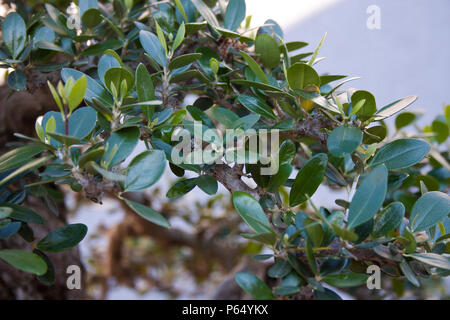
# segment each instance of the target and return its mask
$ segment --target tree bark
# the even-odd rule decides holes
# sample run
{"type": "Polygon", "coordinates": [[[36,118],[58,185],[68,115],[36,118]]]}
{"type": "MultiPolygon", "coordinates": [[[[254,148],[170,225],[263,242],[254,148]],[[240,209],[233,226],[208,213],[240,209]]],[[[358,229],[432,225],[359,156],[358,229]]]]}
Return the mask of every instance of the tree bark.
{"type": "MultiPolygon", "coordinates": [[[[48,255],[54,265],[56,278],[55,283],[51,286],[46,286],[39,282],[34,275],[21,271],[0,260],[0,299],[81,299],[85,298],[85,287],[83,267],[78,248],[48,255]],[[82,286],[80,290],[75,289],[69,290],[66,285],[67,277],[66,270],[69,265],[78,265],[82,271],[82,286]]],[[[38,116],[42,115],[47,111],[56,109],[45,83],[41,86],[33,88],[32,93],[26,92],[19,92],[11,95],[11,89],[6,85],[0,87],[0,153],[5,152],[8,148],[7,144],[15,140],[13,133],[18,132],[30,136],[34,136],[35,121],[38,116]]],[[[50,232],[68,223],[64,204],[59,205],[59,217],[50,211],[41,199],[28,196],[24,204],[27,207],[35,211],[47,221],[43,225],[31,224],[35,237],[39,239],[45,236],[50,232]]],[[[0,249],[20,249],[31,251],[31,246],[17,234],[9,238],[0,240],[0,249]]]]}

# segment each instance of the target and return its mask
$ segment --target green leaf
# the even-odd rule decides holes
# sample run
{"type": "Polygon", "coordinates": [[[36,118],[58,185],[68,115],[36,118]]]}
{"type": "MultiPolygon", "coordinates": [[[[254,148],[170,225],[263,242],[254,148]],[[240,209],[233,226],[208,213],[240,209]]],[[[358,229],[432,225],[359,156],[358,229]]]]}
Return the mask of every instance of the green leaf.
{"type": "Polygon", "coordinates": [[[323,281],[324,281],[328,284],[335,287],[346,288],[360,286],[366,283],[369,276],[368,274],[350,273],[342,273],[344,274],[332,275],[331,275],[323,277],[323,281]]]}
{"type": "Polygon", "coordinates": [[[80,56],[92,56],[99,55],[103,54],[106,50],[110,49],[112,50],[116,50],[122,47],[124,43],[120,40],[111,38],[111,39],[106,40],[90,46],[80,53],[80,56]]]}
{"type": "Polygon", "coordinates": [[[80,156],[78,160],[78,167],[82,169],[84,169],[86,164],[91,161],[95,161],[104,155],[105,151],[103,148],[103,147],[96,149],[92,149],[87,151],[80,156]]]}
{"type": "Polygon", "coordinates": [[[103,20],[101,11],[99,9],[95,8],[90,8],[82,13],[81,20],[83,24],[84,25],[89,28],[93,28],[100,24],[103,20]]]}
{"type": "Polygon", "coordinates": [[[167,61],[164,49],[162,45],[157,36],[150,32],[142,29],[139,33],[140,41],[142,46],[146,52],[148,54],[162,67],[166,66],[167,61]]]}
{"type": "Polygon", "coordinates": [[[240,25],[245,18],[246,14],[246,7],[245,0],[230,0],[228,3],[225,14],[224,23],[224,27],[229,30],[235,31],[240,25]]]}
{"type": "Polygon", "coordinates": [[[87,79],[87,88],[85,96],[85,99],[90,100],[94,98],[100,101],[103,105],[108,106],[112,106],[113,102],[111,97],[105,88],[98,83],[97,81],[81,72],[77,70],[69,68],[63,68],[61,72],[61,76],[63,81],[67,81],[71,76],[76,80],[85,75],[87,79]]]}
{"type": "Polygon", "coordinates": [[[377,111],[375,98],[370,92],[362,90],[357,90],[359,91],[354,92],[351,98],[351,102],[353,107],[355,107],[361,100],[365,100],[364,104],[356,113],[357,116],[366,118],[371,116],[377,111]]]}
{"type": "Polygon", "coordinates": [[[307,200],[308,197],[311,197],[320,185],[323,179],[328,162],[328,158],[326,154],[320,153],[311,158],[300,170],[297,175],[292,186],[290,193],[289,200],[290,206],[295,206],[300,204],[307,200]]]}
{"type": "Polygon", "coordinates": [[[391,116],[397,113],[406,108],[411,104],[417,100],[417,96],[408,96],[408,97],[400,99],[382,108],[377,112],[376,111],[375,118],[377,120],[382,120],[391,116]]]}
{"type": "Polygon", "coordinates": [[[136,191],[145,189],[156,183],[163,174],[166,164],[166,159],[163,151],[159,150],[149,150],[140,154],[133,159],[128,167],[127,178],[124,185],[125,191],[129,192],[132,191],[136,191]]]}
{"type": "Polygon", "coordinates": [[[394,230],[399,226],[404,216],[405,210],[404,205],[400,202],[393,202],[383,209],[381,213],[377,215],[372,233],[372,237],[376,238],[387,235],[394,230]]]}
{"type": "Polygon", "coordinates": [[[241,288],[250,294],[254,298],[258,300],[269,300],[273,299],[273,295],[271,291],[264,282],[252,274],[242,272],[238,272],[235,276],[235,280],[241,288]]]}
{"type": "Polygon", "coordinates": [[[25,47],[26,37],[26,26],[24,21],[20,15],[16,12],[12,12],[7,15],[2,24],[2,33],[3,41],[7,49],[11,55],[13,59],[17,58],[25,47]]]}
{"type": "Polygon", "coordinates": [[[84,239],[87,233],[88,229],[84,224],[70,224],[53,231],[44,238],[37,243],[37,248],[43,251],[52,252],[58,252],[66,250],[71,248],[75,246],[84,239]]]}
{"type": "Polygon", "coordinates": [[[33,253],[37,255],[41,258],[43,259],[47,266],[47,270],[45,274],[38,276],[37,279],[42,283],[47,286],[50,286],[54,284],[55,280],[55,270],[53,265],[51,261],[47,255],[41,251],[37,249],[33,249],[33,253]]]}
{"type": "Polygon", "coordinates": [[[168,220],[163,216],[159,213],[148,207],[142,204],[132,201],[125,199],[124,199],[126,204],[135,212],[143,218],[151,222],[163,227],[168,228],[170,227],[170,224],[168,220]]]}
{"type": "Polygon", "coordinates": [[[410,223],[412,231],[415,232],[423,231],[433,226],[444,219],[450,212],[450,197],[445,193],[436,191],[432,191],[424,194],[417,200],[413,207],[410,217],[410,223]]]}
{"type": "Polygon", "coordinates": [[[239,118],[235,113],[230,110],[227,109],[222,107],[218,107],[214,108],[213,113],[214,118],[226,127],[231,129],[234,128],[234,124],[239,118]]]}
{"type": "Polygon", "coordinates": [[[245,52],[244,51],[240,51],[241,56],[242,56],[247,63],[249,67],[251,70],[259,80],[265,84],[268,84],[268,80],[266,75],[259,65],[256,62],[252,57],[245,52]]]}
{"type": "MultiPolygon", "coordinates": [[[[95,126],[97,121],[97,112],[93,109],[89,107],[82,107],[74,111],[69,119],[69,125],[68,136],[80,140],[85,138],[91,133],[95,126]]],[[[52,113],[50,112],[46,114],[53,116],[56,121],[56,130],[54,133],[61,135],[65,135],[65,129],[63,120],[60,113],[52,113]]],[[[45,116],[42,125],[44,126],[46,125],[45,116]]]]}
{"type": "Polygon", "coordinates": [[[217,193],[218,188],[218,184],[216,180],[212,177],[207,175],[201,175],[197,180],[196,182],[197,186],[207,194],[209,195],[213,195],[217,193]]]}
{"type": "Polygon", "coordinates": [[[260,59],[262,64],[266,67],[270,69],[277,67],[280,63],[280,50],[276,41],[270,35],[262,33],[262,34],[257,35],[255,42],[255,52],[260,55],[260,59]]]}
{"type": "Polygon", "coordinates": [[[106,148],[105,152],[104,159],[108,164],[108,168],[117,165],[127,158],[133,151],[138,143],[139,142],[140,132],[139,128],[135,127],[128,127],[115,132],[108,138],[105,144],[106,148]],[[115,147],[116,151],[113,155],[112,151],[115,147]]]}
{"type": "Polygon", "coordinates": [[[315,298],[318,300],[342,300],[342,299],[338,294],[331,290],[327,288],[324,288],[324,292],[321,292],[317,290],[314,291],[315,298]]]}
{"type": "Polygon", "coordinates": [[[262,99],[255,97],[247,95],[242,94],[238,96],[237,101],[250,111],[258,114],[264,117],[271,119],[276,120],[276,117],[272,110],[262,99]]]}
{"type": "Polygon", "coordinates": [[[216,16],[210,8],[201,0],[191,0],[191,1],[205,20],[214,28],[219,27],[219,23],[216,17],[216,16]]]}
{"type": "Polygon", "coordinates": [[[410,283],[417,287],[420,287],[420,283],[415,274],[412,270],[407,261],[405,260],[404,260],[400,262],[399,266],[405,276],[410,283]]]}
{"type": "Polygon", "coordinates": [[[87,167],[91,167],[104,178],[110,181],[125,181],[127,177],[123,175],[118,172],[110,171],[107,170],[98,165],[95,161],[91,161],[87,163],[87,167]]]}
{"type": "Polygon", "coordinates": [[[371,219],[376,213],[383,203],[387,190],[387,185],[388,171],[384,165],[380,165],[375,168],[366,176],[361,184],[358,188],[350,204],[348,218],[348,230],[356,227],[371,219]]]}
{"type": "Polygon", "coordinates": [[[68,96],[68,106],[71,114],[74,111],[83,100],[86,92],[87,86],[87,80],[85,76],[81,77],[76,81],[72,87],[68,96]]]}
{"type": "Polygon", "coordinates": [[[328,135],[327,143],[329,151],[336,157],[341,157],[347,154],[351,154],[362,142],[363,138],[363,134],[359,128],[351,126],[342,126],[333,130],[329,136],[328,135]]]}
{"type": "Polygon", "coordinates": [[[177,182],[170,188],[166,194],[166,197],[170,199],[176,199],[186,194],[196,187],[197,179],[199,178],[193,178],[189,179],[183,179],[177,182]]]}
{"type": "Polygon", "coordinates": [[[0,186],[1,186],[5,184],[14,178],[28,171],[30,171],[38,168],[44,165],[46,162],[54,157],[53,155],[46,155],[46,156],[39,158],[33,160],[28,162],[24,165],[15,170],[5,177],[0,181],[0,186]]]}
{"type": "Polygon", "coordinates": [[[8,207],[1,207],[0,205],[0,220],[3,219],[7,218],[12,214],[13,210],[12,208],[8,207]]]}
{"type": "Polygon", "coordinates": [[[410,257],[428,265],[435,267],[442,268],[440,269],[450,270],[450,258],[448,257],[433,253],[414,253],[412,254],[407,254],[404,256],[409,257],[410,257]]]}
{"type": "Polygon", "coordinates": [[[177,33],[173,42],[172,48],[172,52],[173,52],[177,49],[184,39],[185,35],[185,26],[184,21],[179,27],[177,33]]]}
{"type": "Polygon", "coordinates": [[[286,140],[281,143],[281,144],[278,151],[279,161],[280,164],[291,164],[296,154],[296,149],[297,151],[295,144],[292,140],[286,140]]]}
{"type": "Polygon", "coordinates": [[[309,85],[314,85],[320,88],[320,78],[316,71],[310,66],[306,64],[302,63],[296,63],[291,65],[287,71],[287,78],[290,88],[293,89],[303,90],[305,88],[309,85]]]}
{"type": "Polygon", "coordinates": [[[127,92],[133,88],[134,84],[134,78],[132,73],[126,69],[121,67],[110,67],[106,72],[104,76],[105,82],[106,87],[112,92],[111,85],[112,87],[112,83],[117,91],[121,88],[122,81],[125,81],[127,85],[127,92]]]}
{"type": "Polygon", "coordinates": [[[24,222],[31,223],[43,224],[45,222],[44,219],[35,212],[32,210],[22,206],[10,203],[0,203],[0,206],[10,208],[14,211],[10,214],[9,218],[17,220],[24,222]]]}
{"type": "Polygon", "coordinates": [[[26,163],[34,156],[40,153],[46,149],[46,148],[40,145],[25,145],[14,149],[0,156],[0,173],[8,170],[16,168],[26,163]]]}
{"type": "Polygon", "coordinates": [[[268,275],[273,278],[280,278],[284,277],[290,273],[292,269],[292,268],[288,261],[279,259],[281,260],[276,261],[268,270],[268,275]]]}
{"type": "Polygon", "coordinates": [[[449,127],[445,122],[437,120],[433,120],[431,128],[433,132],[434,133],[435,133],[434,139],[440,144],[446,141],[449,135],[449,127]]]}
{"type": "Polygon", "coordinates": [[[411,112],[405,112],[398,115],[395,120],[395,126],[397,130],[399,130],[413,123],[416,119],[417,118],[415,113],[411,112]]]}
{"type": "Polygon", "coordinates": [[[43,259],[36,254],[21,250],[0,250],[0,259],[1,259],[18,269],[26,272],[38,275],[42,275],[46,273],[47,269],[47,265],[43,259]]]}
{"type": "Polygon", "coordinates": [[[193,62],[199,59],[202,55],[201,53],[189,53],[191,54],[187,54],[179,56],[171,60],[169,64],[169,68],[170,70],[174,70],[180,68],[193,62]]]}
{"type": "Polygon", "coordinates": [[[17,91],[19,91],[24,90],[26,86],[26,77],[24,73],[20,70],[15,70],[10,73],[9,72],[7,79],[8,86],[17,91]]]}
{"type": "Polygon", "coordinates": [[[233,193],[232,199],[234,207],[242,218],[255,232],[260,233],[266,233],[271,230],[269,221],[268,221],[267,217],[258,201],[250,195],[242,191],[238,191],[233,193]]]}
{"type": "Polygon", "coordinates": [[[383,163],[389,170],[396,170],[409,167],[421,161],[428,153],[430,149],[430,145],[424,141],[416,139],[399,139],[387,144],[377,151],[377,152],[370,163],[371,168],[383,163]]]}
{"type": "Polygon", "coordinates": [[[157,35],[158,38],[164,50],[164,53],[166,57],[167,55],[167,45],[164,34],[157,20],[155,20],[155,24],[157,35]]]}
{"type": "Polygon", "coordinates": [[[114,56],[110,54],[103,54],[98,63],[97,71],[98,75],[98,77],[103,84],[106,85],[105,80],[105,74],[107,70],[113,67],[120,67],[122,66],[120,60],[119,60],[114,56]]]}
{"type": "Polygon", "coordinates": [[[288,164],[281,164],[278,171],[275,175],[271,176],[269,182],[267,186],[267,190],[270,192],[274,193],[278,191],[279,187],[283,185],[288,179],[293,169],[292,165],[288,164]]]}
{"type": "MultiPolygon", "coordinates": [[[[149,73],[144,64],[140,63],[136,70],[135,80],[136,84],[136,91],[139,102],[152,101],[155,97],[155,92],[153,82],[151,77],[149,73]]],[[[149,105],[147,106],[142,106],[141,108],[146,119],[149,123],[151,121],[154,111],[154,106],[149,105]]]]}

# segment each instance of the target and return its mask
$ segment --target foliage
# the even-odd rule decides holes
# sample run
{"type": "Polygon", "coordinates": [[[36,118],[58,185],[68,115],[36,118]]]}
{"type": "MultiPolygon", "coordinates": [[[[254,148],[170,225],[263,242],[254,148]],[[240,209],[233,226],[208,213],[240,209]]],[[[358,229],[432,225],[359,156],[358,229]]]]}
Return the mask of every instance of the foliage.
{"type": "MultiPolygon", "coordinates": [[[[450,106],[428,126],[411,135],[403,131],[420,117],[416,113],[404,111],[417,97],[411,96],[379,108],[373,95],[365,90],[341,90],[342,84],[355,79],[340,75],[319,75],[314,66],[322,60],[318,55],[325,36],[314,52],[300,52],[307,44],[303,42],[284,42],[282,29],[272,19],[256,30],[250,29],[244,0],[230,0],[225,7],[216,1],[182,0],[163,2],[114,0],[100,6],[97,1],[79,0],[81,25],[73,29],[63,8],[47,3],[22,6],[2,20],[1,67],[14,69],[8,75],[8,85],[15,91],[26,90],[30,70],[38,72],[43,79],[50,72],[58,72],[63,82],[47,84],[60,112],[49,111],[36,121],[36,138],[17,134],[25,143],[0,156],[0,239],[19,234],[34,248],[34,253],[9,248],[0,251],[0,258],[19,269],[41,276],[53,267],[45,253],[69,249],[81,242],[88,230],[81,224],[64,226],[42,239],[34,239],[32,224],[45,223],[39,214],[22,205],[28,195],[51,198],[47,184],[68,185],[76,192],[84,191],[89,199],[101,203],[103,193],[113,194],[143,218],[164,227],[171,227],[168,219],[148,206],[127,199],[127,193],[144,190],[157,183],[168,166],[177,177],[184,177],[187,170],[197,177],[179,180],[167,193],[168,198],[178,198],[198,187],[208,195],[216,194],[219,182],[231,193],[234,207],[251,231],[242,236],[264,244],[272,253],[264,258],[275,258],[267,276],[278,280],[270,287],[254,275],[243,273],[236,274],[236,282],[255,298],[270,299],[285,296],[296,297],[303,287],[313,288],[316,299],[335,299],[340,297],[322,284],[345,288],[364,285],[368,276],[365,272],[368,265],[378,263],[384,272],[395,279],[404,277],[417,287],[421,279],[431,276],[444,277],[449,275],[450,229],[449,165],[447,145],[450,123],[450,106]],[[279,158],[279,169],[270,175],[262,175],[263,155],[257,154],[258,163],[175,163],[171,152],[177,143],[171,137],[183,127],[193,136],[193,120],[200,121],[205,128],[280,131],[280,147],[269,158],[279,158]],[[335,199],[336,206],[316,208],[311,198],[321,185],[348,191],[348,199],[335,199]],[[396,132],[390,139],[384,120],[395,115],[396,132]],[[125,162],[142,140],[147,150],[125,162]],[[244,175],[259,186],[254,190],[239,179],[244,175]],[[192,106],[184,103],[187,93],[197,97],[192,106]],[[12,185],[20,185],[20,191],[13,191],[12,185]]],[[[203,145],[214,145],[204,137],[203,145]]]]}

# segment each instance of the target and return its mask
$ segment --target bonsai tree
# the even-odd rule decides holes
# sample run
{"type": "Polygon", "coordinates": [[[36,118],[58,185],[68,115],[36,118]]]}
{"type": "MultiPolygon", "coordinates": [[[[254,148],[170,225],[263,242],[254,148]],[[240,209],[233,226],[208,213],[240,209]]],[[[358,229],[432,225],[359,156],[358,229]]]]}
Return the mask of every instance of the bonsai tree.
{"type": "MultiPolygon", "coordinates": [[[[342,90],[342,85],[354,79],[343,75],[319,74],[315,69],[325,35],[313,52],[305,50],[308,44],[300,41],[286,42],[279,24],[270,20],[258,28],[250,28],[251,16],[246,13],[245,0],[183,0],[158,1],[121,0],[105,1],[79,0],[77,5],[61,1],[43,4],[32,1],[19,2],[1,22],[0,64],[7,70],[8,100],[25,92],[46,92],[45,108],[36,108],[31,112],[33,124],[21,127],[11,136],[11,124],[7,124],[0,162],[0,260],[35,277],[50,289],[63,275],[55,271],[53,261],[78,244],[89,232],[84,224],[51,225],[42,235],[42,227],[57,218],[51,215],[44,220],[36,205],[57,214],[62,193],[75,192],[100,205],[105,196],[116,198],[129,210],[170,233],[170,217],[139,199],[140,192],[160,183],[164,171],[172,171],[179,179],[165,195],[168,200],[181,198],[197,187],[208,196],[215,196],[220,183],[229,193],[242,237],[260,245],[255,260],[264,262],[266,274],[258,276],[249,272],[236,272],[232,280],[255,299],[339,299],[340,295],[323,284],[351,293],[377,283],[369,276],[378,269],[391,284],[387,289],[401,296],[404,285],[420,287],[426,278],[447,277],[450,271],[449,215],[450,211],[448,145],[450,106],[428,126],[421,128],[415,122],[420,115],[405,111],[418,97],[401,98],[386,106],[379,106],[371,93],[364,90],[342,90]],[[313,199],[320,185],[323,190],[343,190],[347,196],[343,199],[330,197],[328,207],[317,207],[313,199]],[[385,119],[395,116],[395,134],[389,135],[385,119]],[[23,239],[26,245],[16,246],[12,239],[23,239]],[[415,134],[404,130],[413,123],[416,129],[415,134]],[[135,156],[130,156],[140,145],[145,147],[135,156]]],[[[17,104],[13,113],[25,112],[17,104]]]]}

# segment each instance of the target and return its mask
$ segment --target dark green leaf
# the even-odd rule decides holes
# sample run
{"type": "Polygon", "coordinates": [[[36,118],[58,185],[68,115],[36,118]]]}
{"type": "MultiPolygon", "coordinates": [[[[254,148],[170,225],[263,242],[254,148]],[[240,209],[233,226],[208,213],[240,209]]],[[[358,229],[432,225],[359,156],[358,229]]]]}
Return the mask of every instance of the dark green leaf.
{"type": "Polygon", "coordinates": [[[135,127],[128,127],[115,132],[108,138],[105,144],[106,148],[105,152],[104,159],[109,165],[108,167],[111,167],[117,165],[127,158],[131,154],[138,143],[139,142],[140,132],[139,128],[135,127]],[[116,149],[114,155],[111,154],[114,148],[116,149]]]}
{"type": "Polygon", "coordinates": [[[410,223],[412,231],[415,232],[423,231],[433,226],[444,219],[450,212],[450,197],[446,194],[442,192],[435,191],[426,193],[417,200],[414,206],[410,215],[410,223]]]}
{"type": "Polygon", "coordinates": [[[162,45],[157,36],[148,31],[142,30],[139,33],[140,41],[144,49],[160,66],[165,67],[167,62],[165,51],[162,45]]]}
{"type": "Polygon", "coordinates": [[[362,143],[363,135],[362,131],[356,127],[350,126],[342,126],[333,130],[329,136],[328,135],[327,143],[329,151],[335,156],[340,157],[344,156],[346,154],[350,154],[357,149],[356,148],[362,143]]]}
{"type": "Polygon", "coordinates": [[[260,34],[256,36],[255,45],[255,52],[260,55],[260,59],[262,64],[266,67],[270,69],[277,67],[280,63],[280,51],[277,43],[270,35],[266,34],[260,34]]]}
{"type": "Polygon", "coordinates": [[[168,228],[170,225],[169,221],[163,216],[159,213],[148,207],[142,204],[132,201],[125,199],[126,204],[134,211],[142,217],[147,220],[160,226],[168,228]]]}
{"type": "Polygon", "coordinates": [[[42,275],[46,273],[47,270],[47,266],[44,260],[36,254],[21,250],[0,250],[0,259],[1,259],[8,263],[16,268],[26,272],[38,275],[42,275]]]}
{"type": "Polygon", "coordinates": [[[201,175],[197,180],[197,186],[207,194],[209,195],[213,195],[217,193],[218,188],[218,184],[216,180],[212,177],[207,175],[201,175]]]}
{"type": "Polygon", "coordinates": [[[287,78],[289,85],[291,89],[297,89],[302,90],[309,85],[314,85],[318,87],[320,86],[320,78],[316,71],[310,66],[306,64],[302,63],[294,63],[287,71],[287,78]]]}
{"type": "Polygon", "coordinates": [[[171,199],[175,199],[180,197],[186,194],[192,190],[193,189],[194,189],[197,184],[197,178],[192,178],[190,179],[184,179],[177,182],[169,189],[166,195],[167,198],[171,199]]]}
{"type": "Polygon", "coordinates": [[[174,70],[182,67],[194,62],[195,61],[199,59],[202,55],[201,53],[192,53],[188,54],[185,54],[177,57],[171,60],[169,64],[169,68],[170,70],[174,70]]]}
{"type": "Polygon", "coordinates": [[[311,197],[317,189],[321,183],[323,179],[328,162],[328,158],[326,154],[320,153],[311,158],[301,169],[298,173],[293,184],[290,194],[289,201],[291,206],[295,206],[302,203],[307,200],[307,196],[311,197]]]}
{"type": "Polygon", "coordinates": [[[323,277],[323,281],[332,286],[343,288],[346,288],[360,286],[366,283],[369,276],[369,275],[365,274],[351,273],[345,273],[337,275],[332,275],[323,277]]]}
{"type": "Polygon", "coordinates": [[[244,19],[246,15],[246,9],[245,0],[230,0],[228,3],[225,14],[224,25],[225,28],[234,31],[236,30],[244,19]]]}
{"type": "Polygon", "coordinates": [[[254,298],[260,300],[270,300],[274,298],[271,291],[264,282],[252,274],[242,272],[238,272],[235,276],[235,280],[241,288],[247,292],[254,298]]]}
{"type": "Polygon", "coordinates": [[[132,191],[136,191],[145,189],[157,182],[163,173],[166,165],[166,159],[163,151],[159,150],[149,150],[140,154],[133,159],[128,167],[127,178],[125,182],[124,187],[127,192],[132,191]]]}
{"type": "Polygon", "coordinates": [[[24,21],[20,15],[15,12],[10,12],[3,21],[2,26],[2,35],[4,43],[7,49],[11,55],[13,59],[16,59],[25,47],[26,37],[26,26],[24,21]]]}
{"type": "Polygon", "coordinates": [[[255,97],[247,95],[239,95],[237,99],[237,101],[250,111],[258,114],[264,117],[275,120],[277,118],[276,117],[272,110],[262,99],[255,97]]]}
{"type": "Polygon", "coordinates": [[[82,241],[87,233],[88,228],[83,224],[69,224],[58,229],[52,232],[44,238],[37,243],[37,248],[44,251],[53,252],[57,252],[66,250],[71,248],[75,246],[82,241]]]}
{"type": "Polygon", "coordinates": [[[383,164],[390,170],[395,170],[409,167],[421,161],[428,153],[430,149],[430,145],[424,141],[416,139],[399,139],[387,144],[377,151],[369,165],[373,167],[379,164],[383,164]]]}
{"type": "Polygon", "coordinates": [[[359,91],[354,92],[351,98],[351,102],[353,107],[355,107],[361,100],[365,100],[365,102],[363,106],[356,112],[356,115],[364,118],[372,116],[376,111],[376,103],[375,98],[370,92],[362,90],[357,90],[359,91]]]}
{"type": "Polygon", "coordinates": [[[234,192],[232,198],[234,207],[242,218],[255,232],[260,233],[265,233],[270,231],[270,224],[267,217],[258,201],[254,199],[251,195],[241,191],[236,191],[238,192],[234,192]]]}
{"type": "Polygon", "coordinates": [[[399,226],[404,216],[405,210],[404,205],[400,202],[394,202],[390,204],[390,205],[383,209],[381,213],[377,215],[374,226],[372,234],[374,238],[376,238],[387,235],[392,231],[399,226]]]}
{"type": "Polygon", "coordinates": [[[13,89],[17,91],[20,91],[26,88],[26,77],[24,73],[20,70],[15,70],[8,74],[7,81],[8,85],[13,89]]]}
{"type": "Polygon", "coordinates": [[[384,165],[380,165],[373,169],[360,185],[357,190],[350,204],[348,218],[348,230],[358,226],[371,219],[376,213],[384,201],[387,190],[387,183],[388,171],[384,165]]]}

